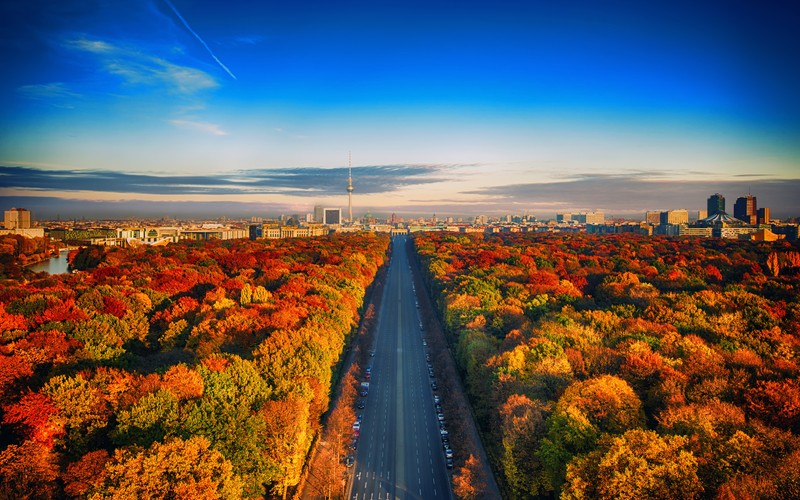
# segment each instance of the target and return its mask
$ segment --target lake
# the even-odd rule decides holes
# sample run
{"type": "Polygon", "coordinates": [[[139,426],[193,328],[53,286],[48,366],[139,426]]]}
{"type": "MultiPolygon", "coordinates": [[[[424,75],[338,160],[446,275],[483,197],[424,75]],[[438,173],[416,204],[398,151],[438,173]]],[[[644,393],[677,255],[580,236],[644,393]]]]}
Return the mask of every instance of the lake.
{"type": "Polygon", "coordinates": [[[29,266],[29,269],[36,272],[46,272],[52,275],[57,274],[63,274],[68,272],[68,250],[62,250],[57,257],[53,257],[44,261],[29,266]]]}

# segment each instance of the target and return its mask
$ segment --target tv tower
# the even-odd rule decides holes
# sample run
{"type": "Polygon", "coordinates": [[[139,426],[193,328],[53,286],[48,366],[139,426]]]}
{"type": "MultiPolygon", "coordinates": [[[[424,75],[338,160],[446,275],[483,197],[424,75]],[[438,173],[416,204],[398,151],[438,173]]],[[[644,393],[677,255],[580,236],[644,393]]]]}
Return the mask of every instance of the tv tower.
{"type": "Polygon", "coordinates": [[[352,207],[352,193],[354,189],[352,182],[352,156],[350,151],[349,153],[348,176],[348,183],[347,187],[348,197],[348,205],[349,223],[352,224],[353,222],[352,207]]]}

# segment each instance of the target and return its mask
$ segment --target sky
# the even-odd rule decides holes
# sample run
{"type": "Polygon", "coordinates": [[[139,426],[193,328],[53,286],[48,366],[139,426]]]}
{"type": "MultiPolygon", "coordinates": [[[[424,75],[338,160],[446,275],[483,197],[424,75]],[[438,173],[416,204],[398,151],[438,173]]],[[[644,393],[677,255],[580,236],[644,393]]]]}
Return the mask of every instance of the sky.
{"type": "Polygon", "coordinates": [[[709,194],[722,192],[731,208],[736,197],[751,193],[777,217],[800,216],[800,39],[791,2],[642,1],[329,1],[69,0],[0,1],[0,205],[30,208],[35,218],[155,216],[268,216],[311,212],[314,205],[345,208],[348,164],[352,163],[354,215],[475,215],[530,214],[545,218],[559,211],[601,210],[613,216],[643,216],[645,210],[704,209],[709,194]]]}

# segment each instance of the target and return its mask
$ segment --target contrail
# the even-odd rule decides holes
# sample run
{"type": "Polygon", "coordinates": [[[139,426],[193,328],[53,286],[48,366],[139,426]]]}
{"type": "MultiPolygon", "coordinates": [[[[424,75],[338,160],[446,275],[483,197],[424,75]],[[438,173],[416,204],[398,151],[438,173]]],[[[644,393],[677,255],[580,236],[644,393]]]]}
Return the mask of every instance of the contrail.
{"type": "Polygon", "coordinates": [[[171,8],[176,15],[182,22],[184,25],[197,39],[206,49],[213,59],[217,62],[219,66],[227,72],[234,80],[238,80],[236,76],[228,69],[212,51],[203,39],[194,31],[172,3],[170,0],[164,0],[167,5],[171,8]]]}

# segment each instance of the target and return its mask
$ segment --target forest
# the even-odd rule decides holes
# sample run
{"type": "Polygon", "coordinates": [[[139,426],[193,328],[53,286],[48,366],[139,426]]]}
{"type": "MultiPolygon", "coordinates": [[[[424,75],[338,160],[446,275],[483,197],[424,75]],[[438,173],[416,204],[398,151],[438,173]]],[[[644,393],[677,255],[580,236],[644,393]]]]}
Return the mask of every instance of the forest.
{"type": "Polygon", "coordinates": [[[284,497],[299,481],[312,440],[320,433],[320,418],[328,409],[334,372],[359,319],[366,292],[387,257],[389,236],[357,234],[292,240],[184,242],[163,247],[116,248],[86,247],[72,257],[73,274],[6,279],[0,289],[0,498],[234,498],[284,497]]]}
{"type": "Polygon", "coordinates": [[[756,243],[718,239],[538,234],[475,235],[431,233],[414,236],[415,247],[462,376],[494,468],[507,498],[612,498],[635,499],[682,498],[754,499],[761,498],[800,498],[800,304],[800,248],[787,242],[756,243]]]}

